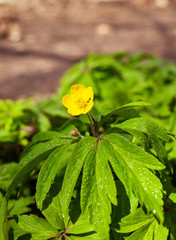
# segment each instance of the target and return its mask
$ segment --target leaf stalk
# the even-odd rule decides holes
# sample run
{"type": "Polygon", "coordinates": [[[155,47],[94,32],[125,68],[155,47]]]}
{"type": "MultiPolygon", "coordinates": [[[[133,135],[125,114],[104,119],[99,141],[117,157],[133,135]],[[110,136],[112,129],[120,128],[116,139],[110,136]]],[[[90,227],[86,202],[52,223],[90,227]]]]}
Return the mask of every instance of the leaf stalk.
{"type": "Polygon", "coordinates": [[[93,124],[92,119],[89,113],[87,113],[88,119],[89,119],[92,131],[94,137],[98,137],[97,136],[94,125],[93,124]]]}

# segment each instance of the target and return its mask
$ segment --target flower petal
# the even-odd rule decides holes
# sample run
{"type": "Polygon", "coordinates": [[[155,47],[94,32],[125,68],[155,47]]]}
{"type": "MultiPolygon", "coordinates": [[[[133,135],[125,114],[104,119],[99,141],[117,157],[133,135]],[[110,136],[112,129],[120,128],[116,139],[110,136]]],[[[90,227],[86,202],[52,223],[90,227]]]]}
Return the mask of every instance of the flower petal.
{"type": "Polygon", "coordinates": [[[82,114],[85,114],[89,112],[92,108],[94,104],[94,102],[92,100],[89,105],[87,105],[84,109],[83,107],[82,114]]]}
{"type": "Polygon", "coordinates": [[[72,116],[76,116],[81,114],[82,112],[79,107],[78,107],[75,105],[70,105],[70,107],[68,109],[68,113],[72,115],[72,116]]]}
{"type": "Polygon", "coordinates": [[[89,87],[85,89],[84,93],[84,97],[86,100],[87,101],[93,101],[94,95],[92,87],[89,87]]]}
{"type": "Polygon", "coordinates": [[[62,100],[62,104],[67,108],[69,108],[70,104],[71,106],[73,102],[73,98],[72,95],[68,94],[64,96],[63,96],[62,100]]]}
{"type": "Polygon", "coordinates": [[[75,93],[80,95],[81,94],[82,94],[85,89],[85,87],[83,85],[79,84],[75,85],[74,84],[71,88],[71,94],[75,94],[75,93]]]}

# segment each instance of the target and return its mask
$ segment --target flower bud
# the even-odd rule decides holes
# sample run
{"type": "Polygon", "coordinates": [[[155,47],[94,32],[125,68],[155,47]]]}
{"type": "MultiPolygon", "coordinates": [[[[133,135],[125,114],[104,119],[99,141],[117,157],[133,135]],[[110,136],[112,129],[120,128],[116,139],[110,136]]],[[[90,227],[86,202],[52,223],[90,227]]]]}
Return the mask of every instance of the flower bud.
{"type": "Polygon", "coordinates": [[[80,135],[79,134],[78,130],[74,129],[70,132],[71,135],[76,137],[76,136],[80,135]]]}

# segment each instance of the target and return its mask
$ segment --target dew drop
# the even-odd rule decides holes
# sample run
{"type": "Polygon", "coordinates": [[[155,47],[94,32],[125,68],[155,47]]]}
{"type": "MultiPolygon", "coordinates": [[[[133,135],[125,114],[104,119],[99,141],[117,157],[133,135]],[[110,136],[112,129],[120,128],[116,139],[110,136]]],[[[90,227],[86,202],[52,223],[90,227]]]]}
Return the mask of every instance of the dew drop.
{"type": "Polygon", "coordinates": [[[155,208],[153,211],[154,215],[156,212],[155,208]]]}

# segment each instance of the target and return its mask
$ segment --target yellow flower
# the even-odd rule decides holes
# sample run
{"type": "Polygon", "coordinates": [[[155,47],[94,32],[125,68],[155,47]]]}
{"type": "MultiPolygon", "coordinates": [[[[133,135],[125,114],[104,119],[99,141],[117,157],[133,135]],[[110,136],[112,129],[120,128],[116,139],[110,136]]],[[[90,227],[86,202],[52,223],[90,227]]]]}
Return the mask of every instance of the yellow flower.
{"type": "Polygon", "coordinates": [[[63,96],[62,101],[63,105],[67,108],[68,108],[68,113],[74,116],[80,115],[81,114],[85,114],[89,112],[92,108],[94,103],[93,100],[94,94],[92,88],[92,87],[85,88],[85,87],[80,84],[76,84],[78,85],[73,85],[71,88],[71,94],[66,94],[68,95],[63,96]]]}

